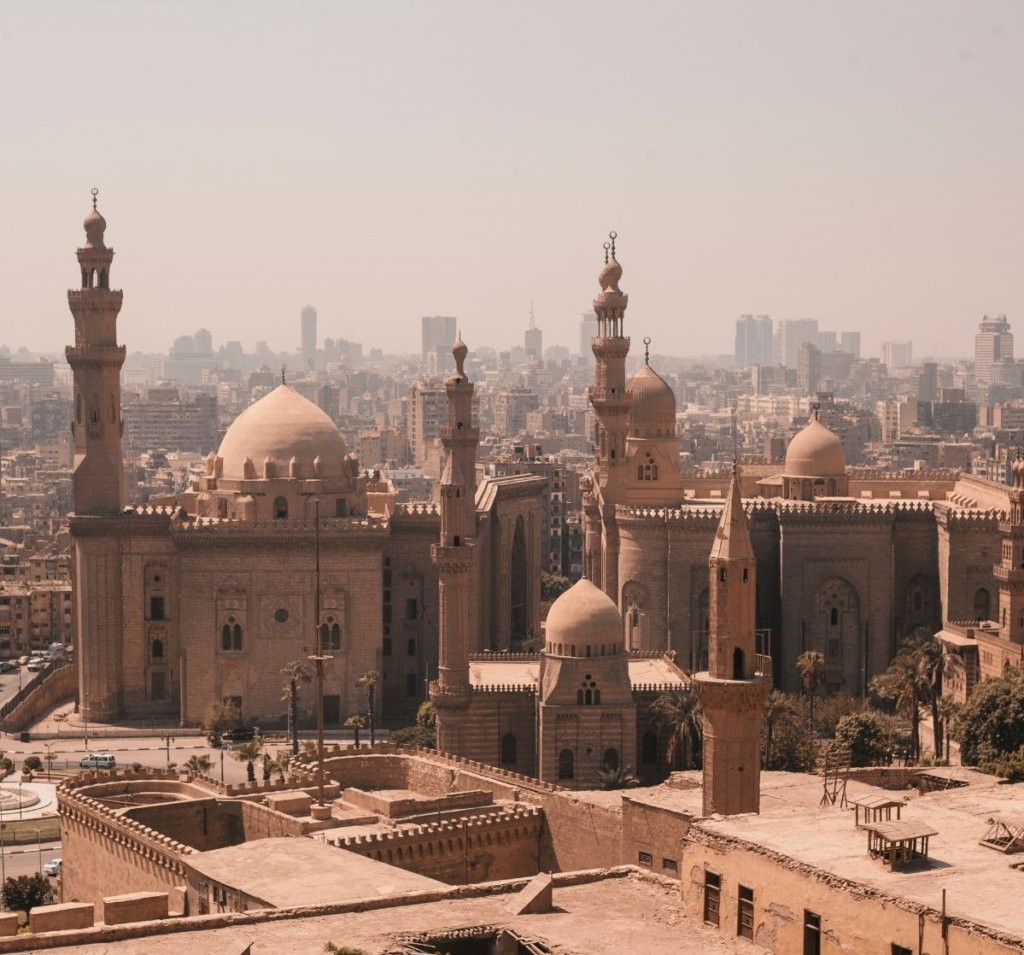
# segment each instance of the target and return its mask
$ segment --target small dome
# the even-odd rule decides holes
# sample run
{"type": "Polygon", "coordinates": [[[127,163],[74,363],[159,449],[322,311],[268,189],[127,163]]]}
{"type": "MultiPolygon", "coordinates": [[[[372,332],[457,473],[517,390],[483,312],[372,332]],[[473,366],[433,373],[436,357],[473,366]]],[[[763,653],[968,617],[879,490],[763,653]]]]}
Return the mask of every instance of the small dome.
{"type": "Polygon", "coordinates": [[[614,291],[619,291],[618,284],[621,279],[623,272],[622,267],[614,257],[609,262],[605,263],[600,272],[598,277],[599,285],[602,291],[610,289],[614,291]]]}
{"type": "Polygon", "coordinates": [[[457,374],[461,377],[465,377],[464,366],[465,360],[468,354],[468,348],[461,338],[461,331],[452,347],[452,352],[457,368],[457,374]]]}
{"type": "Polygon", "coordinates": [[[342,478],[345,474],[344,461],[347,451],[342,435],[330,417],[314,404],[287,385],[281,385],[241,413],[228,429],[218,452],[223,464],[223,477],[227,479],[249,479],[249,474],[254,474],[253,462],[261,462],[261,470],[266,474],[267,462],[272,463],[272,472],[278,477],[290,476],[294,470],[301,479],[324,478],[342,478]],[[246,461],[250,470],[246,474],[246,461]]]}
{"type": "Polygon", "coordinates": [[[615,645],[620,648],[623,641],[623,620],[615,604],[605,593],[586,578],[582,578],[552,604],[547,617],[545,635],[546,646],[550,650],[553,644],[561,645],[564,653],[570,645],[577,647],[577,655],[584,656],[584,646],[615,645]]]}
{"type": "Polygon", "coordinates": [[[788,447],[785,462],[784,475],[788,477],[845,477],[846,465],[845,453],[837,435],[821,423],[816,416],[792,440],[788,447]]]}
{"type": "Polygon", "coordinates": [[[632,402],[628,416],[628,427],[654,427],[668,430],[671,435],[675,433],[676,402],[673,390],[665,380],[646,363],[630,380],[626,389],[632,396],[632,402]]]}
{"type": "Polygon", "coordinates": [[[99,213],[97,209],[93,208],[84,219],[83,225],[87,238],[86,247],[101,249],[104,248],[104,235],[106,227],[106,222],[103,216],[99,213]]]}

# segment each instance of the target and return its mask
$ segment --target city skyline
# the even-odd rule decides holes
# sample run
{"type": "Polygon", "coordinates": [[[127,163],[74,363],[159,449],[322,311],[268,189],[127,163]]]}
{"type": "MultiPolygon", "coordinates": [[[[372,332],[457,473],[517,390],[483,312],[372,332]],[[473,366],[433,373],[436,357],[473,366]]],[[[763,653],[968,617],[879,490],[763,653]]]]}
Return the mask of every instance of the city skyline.
{"type": "Polygon", "coordinates": [[[970,354],[973,331],[986,312],[1018,320],[1024,301],[1016,263],[1024,243],[1024,202],[1015,186],[1024,146],[1021,130],[1023,11],[1015,4],[914,3],[830,8],[795,2],[771,7],[641,4],[628,12],[609,4],[520,5],[507,11],[453,3],[428,11],[414,5],[263,7],[240,14],[233,6],[9,8],[3,21],[19,39],[0,69],[18,95],[8,116],[7,223],[0,245],[9,274],[0,306],[13,344],[53,353],[70,340],[62,293],[76,283],[73,250],[95,184],[117,258],[117,286],[126,290],[124,339],[129,351],[164,351],[178,332],[206,326],[217,340],[268,341],[274,350],[298,348],[300,308],[309,302],[318,309],[320,337],[343,337],[392,352],[417,338],[421,315],[455,314],[468,340],[505,347],[522,342],[532,300],[545,343],[574,346],[608,229],[617,229],[625,287],[634,303],[629,332],[665,355],[728,354],[736,317],[747,312],[863,331],[863,354],[875,356],[896,327],[920,355],[970,354]]]}

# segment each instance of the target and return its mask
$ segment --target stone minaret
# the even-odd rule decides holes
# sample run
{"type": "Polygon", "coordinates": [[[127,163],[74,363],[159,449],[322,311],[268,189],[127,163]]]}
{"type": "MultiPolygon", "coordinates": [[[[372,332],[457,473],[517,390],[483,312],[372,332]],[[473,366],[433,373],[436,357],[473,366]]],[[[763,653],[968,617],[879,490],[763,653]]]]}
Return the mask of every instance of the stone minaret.
{"type": "Polygon", "coordinates": [[[732,482],[709,558],[710,583],[709,670],[694,676],[694,687],[704,712],[703,773],[703,811],[706,816],[715,813],[727,815],[759,811],[760,744],[763,707],[769,688],[767,677],[758,672],[755,634],[756,564],[747,522],[740,497],[738,469],[734,469],[732,482]]]}
{"type": "Polygon", "coordinates": [[[116,322],[122,303],[122,292],[109,289],[113,251],[104,244],[105,221],[96,208],[97,191],[93,189],[93,208],[84,221],[87,242],[76,251],[81,271],[81,288],[68,291],[69,306],[75,320],[75,344],[65,350],[73,373],[74,415],[72,426],[74,450],[72,538],[74,543],[75,646],[79,676],[79,706],[86,720],[108,719],[121,715],[121,694],[123,615],[121,543],[123,529],[124,485],[121,446],[122,434],[120,372],[126,349],[117,345],[116,322]]]}
{"type": "Polygon", "coordinates": [[[104,245],[105,220],[96,209],[97,190],[93,190],[93,209],[84,220],[86,243],[76,251],[81,273],[81,289],[68,290],[68,301],[75,323],[75,345],[66,347],[66,357],[73,371],[74,387],[74,462],[73,485],[75,514],[107,515],[120,513],[124,505],[124,484],[121,445],[122,422],[121,416],[120,370],[125,358],[125,347],[117,345],[116,322],[122,303],[122,292],[109,289],[110,268],[114,252],[104,245]]]}
{"type": "Polygon", "coordinates": [[[999,620],[1002,637],[1011,643],[1024,644],[1024,460],[1015,460],[1011,466],[1012,484],[1009,494],[1010,512],[1008,520],[1001,522],[1002,546],[1001,561],[994,566],[994,574],[999,590],[999,620]]]}
{"type": "MultiPolygon", "coordinates": [[[[601,571],[598,581],[605,592],[618,604],[618,532],[614,517],[614,507],[624,499],[624,473],[628,427],[627,420],[631,402],[626,386],[625,363],[631,340],[623,334],[624,316],[629,297],[619,289],[623,270],[616,257],[614,231],[605,247],[605,264],[599,275],[600,292],[592,304],[598,320],[597,336],[592,339],[596,380],[589,393],[596,420],[594,434],[596,466],[593,510],[596,505],[602,524],[603,543],[599,561],[590,559],[588,572],[601,571]]],[[[596,525],[596,515],[587,515],[588,536],[596,525]]],[[[588,540],[587,548],[592,554],[595,549],[588,540]]]]}
{"type": "Polygon", "coordinates": [[[472,403],[474,387],[465,374],[464,364],[468,351],[460,336],[452,350],[457,365],[455,374],[445,381],[449,410],[449,423],[441,430],[441,441],[446,453],[446,462],[441,481],[441,541],[432,547],[432,555],[439,577],[439,677],[429,688],[437,712],[439,749],[448,752],[464,752],[463,739],[471,693],[468,662],[471,624],[469,593],[473,560],[476,516],[475,505],[475,457],[479,429],[472,426],[472,403]]]}

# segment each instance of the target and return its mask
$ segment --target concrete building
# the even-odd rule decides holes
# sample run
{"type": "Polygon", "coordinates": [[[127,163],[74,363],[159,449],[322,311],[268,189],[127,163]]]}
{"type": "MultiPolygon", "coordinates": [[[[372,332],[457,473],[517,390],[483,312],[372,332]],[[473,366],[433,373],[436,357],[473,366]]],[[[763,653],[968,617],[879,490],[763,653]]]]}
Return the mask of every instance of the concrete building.
{"type": "Polygon", "coordinates": [[[301,330],[300,351],[302,362],[302,367],[304,371],[316,369],[317,347],[317,310],[311,306],[307,306],[302,309],[300,319],[301,330]]]}
{"type": "Polygon", "coordinates": [[[447,396],[439,381],[435,379],[426,379],[416,382],[409,394],[408,408],[406,418],[406,434],[414,464],[421,466],[425,464],[447,418],[447,396]]]}
{"type": "Polygon", "coordinates": [[[978,387],[982,388],[992,384],[994,368],[997,364],[1014,360],[1014,342],[1009,323],[1005,315],[991,317],[986,315],[979,324],[978,331],[975,336],[975,380],[978,387]]]}
{"type": "Polygon", "coordinates": [[[438,376],[450,371],[453,366],[450,351],[451,345],[457,334],[457,321],[455,317],[447,316],[424,316],[421,320],[422,356],[422,369],[424,374],[430,376],[438,376]]]}
{"type": "Polygon", "coordinates": [[[746,368],[755,365],[770,365],[773,360],[773,322],[769,315],[746,315],[739,316],[736,322],[736,329],[734,355],[734,368],[746,368]]]}
{"type": "Polygon", "coordinates": [[[542,330],[536,327],[534,312],[531,304],[529,327],[524,334],[524,346],[527,360],[539,362],[544,359],[543,338],[543,334],[542,330]]]}
{"type": "Polygon", "coordinates": [[[882,362],[890,371],[913,366],[913,356],[912,341],[884,341],[881,347],[882,362]]]}
{"type": "Polygon", "coordinates": [[[787,319],[779,322],[776,328],[773,351],[774,364],[781,365],[794,370],[798,367],[799,348],[804,344],[809,343],[817,346],[819,330],[817,319],[807,319],[797,320],[787,319]]]}
{"type": "Polygon", "coordinates": [[[579,326],[579,347],[578,354],[581,359],[589,359],[592,357],[591,340],[597,335],[597,316],[592,312],[586,312],[582,314],[579,326]]]}

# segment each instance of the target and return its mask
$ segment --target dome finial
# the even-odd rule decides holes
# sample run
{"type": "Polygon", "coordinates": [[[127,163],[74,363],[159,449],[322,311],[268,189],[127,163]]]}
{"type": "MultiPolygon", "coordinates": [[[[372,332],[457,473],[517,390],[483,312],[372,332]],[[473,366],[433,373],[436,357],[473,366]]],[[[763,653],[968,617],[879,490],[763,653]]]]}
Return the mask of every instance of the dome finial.
{"type": "Polygon", "coordinates": [[[645,361],[645,364],[649,366],[649,347],[652,339],[648,336],[643,339],[645,347],[645,353],[644,357],[645,361]]]}
{"type": "Polygon", "coordinates": [[[93,211],[96,211],[97,207],[98,188],[94,186],[91,190],[93,211]]]}
{"type": "Polygon", "coordinates": [[[457,375],[462,378],[465,378],[464,363],[468,353],[468,348],[462,339],[461,333],[461,329],[459,329],[456,341],[452,345],[452,353],[456,363],[457,375]]]}
{"type": "Polygon", "coordinates": [[[819,402],[813,402],[811,406],[812,412],[812,417],[814,421],[819,421],[819,411],[821,406],[819,402]]]}
{"type": "Polygon", "coordinates": [[[287,368],[286,364],[282,364],[281,369],[281,384],[286,386],[286,368],[287,368]]]}
{"type": "Polygon", "coordinates": [[[606,241],[603,245],[605,254],[604,259],[605,264],[607,265],[609,261],[609,254],[611,247],[611,243],[606,241]]]}
{"type": "Polygon", "coordinates": [[[617,232],[613,230],[609,232],[611,258],[615,261],[616,257],[615,242],[617,238],[617,232]]]}

